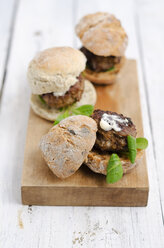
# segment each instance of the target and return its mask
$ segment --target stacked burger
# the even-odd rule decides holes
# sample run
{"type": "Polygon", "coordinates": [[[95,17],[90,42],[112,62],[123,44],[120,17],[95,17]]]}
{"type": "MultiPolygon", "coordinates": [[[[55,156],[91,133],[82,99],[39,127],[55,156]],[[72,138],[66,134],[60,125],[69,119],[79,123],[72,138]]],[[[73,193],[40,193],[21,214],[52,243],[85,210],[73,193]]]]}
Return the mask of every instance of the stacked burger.
{"type": "Polygon", "coordinates": [[[121,179],[123,175],[129,172],[137,165],[143,154],[142,149],[147,148],[147,140],[145,147],[141,146],[141,140],[145,142],[145,138],[140,138],[140,147],[136,147],[136,129],[131,119],[115,112],[99,110],[95,110],[91,117],[79,115],[75,116],[70,116],[51,128],[49,132],[41,138],[40,147],[43,156],[47,164],[53,173],[58,177],[63,179],[72,175],[80,168],[83,163],[89,167],[94,172],[107,175],[107,183],[113,183],[121,179]]]}
{"type": "Polygon", "coordinates": [[[58,116],[62,114],[65,110],[73,105],[77,107],[86,104],[94,105],[96,101],[96,92],[93,86],[89,81],[84,79],[81,73],[85,68],[86,64],[86,59],[82,52],[70,47],[53,47],[45,50],[37,54],[35,58],[30,62],[28,69],[28,80],[30,84],[32,92],[31,101],[31,106],[34,112],[38,115],[48,120],[52,121],[56,120],[58,116]]]}
{"type": "Polygon", "coordinates": [[[87,15],[82,18],[76,27],[76,33],[80,39],[83,46],[80,50],[84,53],[87,59],[87,67],[84,73],[85,77],[89,80],[95,83],[102,84],[110,84],[115,82],[118,73],[122,67],[125,61],[125,55],[124,57],[125,50],[127,46],[128,40],[127,35],[124,30],[119,20],[115,16],[108,13],[102,12],[98,12],[96,13],[87,15]]]}

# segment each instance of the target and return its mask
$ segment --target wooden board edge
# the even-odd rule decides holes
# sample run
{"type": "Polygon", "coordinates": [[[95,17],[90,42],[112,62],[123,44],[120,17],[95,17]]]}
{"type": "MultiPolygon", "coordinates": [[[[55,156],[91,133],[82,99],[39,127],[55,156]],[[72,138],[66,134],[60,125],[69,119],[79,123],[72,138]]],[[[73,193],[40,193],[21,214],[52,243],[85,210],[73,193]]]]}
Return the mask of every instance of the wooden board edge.
{"type": "Polygon", "coordinates": [[[59,206],[109,206],[132,207],[142,207],[147,206],[148,200],[149,191],[149,187],[131,188],[108,188],[100,187],[96,189],[96,195],[95,192],[95,187],[83,187],[79,188],[75,187],[67,187],[63,195],[63,187],[45,186],[21,186],[21,190],[22,204],[26,205],[59,206]]]}

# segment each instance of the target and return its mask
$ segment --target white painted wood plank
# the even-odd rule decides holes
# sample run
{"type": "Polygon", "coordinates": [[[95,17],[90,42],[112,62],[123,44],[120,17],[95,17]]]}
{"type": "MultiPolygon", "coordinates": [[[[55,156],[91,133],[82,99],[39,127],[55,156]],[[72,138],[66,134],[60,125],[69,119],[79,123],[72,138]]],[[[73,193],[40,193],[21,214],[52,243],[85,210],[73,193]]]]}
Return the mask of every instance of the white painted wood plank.
{"type": "Polygon", "coordinates": [[[3,247],[32,247],[55,247],[64,247],[64,244],[71,248],[72,240],[71,238],[72,232],[69,221],[71,209],[67,212],[66,208],[44,208],[35,207],[33,211],[27,209],[29,207],[22,207],[20,200],[20,183],[24,152],[24,147],[28,114],[30,89],[27,84],[26,75],[27,66],[29,61],[39,49],[43,49],[47,47],[59,45],[72,45],[73,41],[72,10],[71,5],[72,1],[67,2],[63,1],[41,1],[21,1],[20,4],[16,22],[15,31],[12,44],[10,60],[8,66],[8,72],[5,84],[0,115],[0,140],[1,162],[0,185],[0,200],[1,204],[0,213],[1,225],[0,238],[0,242],[3,247]],[[65,234],[63,238],[63,230],[65,234]]]}
{"type": "MultiPolygon", "coordinates": [[[[82,0],[79,8],[79,12],[77,15],[77,19],[87,13],[101,10],[102,11],[107,11],[113,13],[120,18],[124,26],[127,31],[129,38],[129,43],[127,51],[127,56],[136,58],[138,62],[140,85],[140,91],[142,102],[143,118],[145,135],[149,140],[149,148],[147,154],[147,158],[149,173],[150,185],[150,189],[149,204],[147,208],[142,208],[120,209],[121,213],[119,216],[122,221],[119,223],[117,219],[113,218],[113,221],[108,223],[113,223],[118,231],[121,225],[119,224],[124,222],[125,227],[124,229],[127,234],[131,229],[133,233],[124,240],[126,247],[163,247],[164,243],[163,234],[163,229],[162,216],[160,204],[160,198],[158,184],[158,179],[155,167],[155,163],[153,153],[153,144],[151,134],[146,103],[144,88],[144,83],[143,83],[141,62],[137,42],[136,31],[134,27],[134,23],[133,14],[135,11],[136,5],[133,5],[132,1],[105,1],[101,2],[89,1],[89,5],[88,3],[86,9],[84,5],[82,0]]],[[[105,217],[110,219],[114,216],[118,216],[118,208],[113,210],[114,213],[112,217],[107,217],[108,215],[105,217]]],[[[139,9],[142,4],[142,0],[139,4],[139,9]]],[[[112,227],[108,225],[108,229],[111,229],[112,227]]],[[[118,238],[119,240],[121,235],[120,234],[118,238]]],[[[107,240],[111,240],[108,237],[107,240]]],[[[79,42],[77,46],[79,46],[79,42]]],[[[122,247],[120,243],[120,247],[122,247]]]]}
{"type": "MultiPolygon", "coordinates": [[[[56,1],[50,0],[34,1],[21,1],[17,18],[13,42],[4,92],[0,120],[0,143],[1,159],[2,163],[0,177],[0,198],[1,206],[0,215],[1,223],[0,242],[4,248],[13,247],[77,247],[127,247],[162,247],[164,243],[162,234],[163,232],[159,199],[158,185],[152,150],[152,143],[145,99],[142,100],[144,115],[145,134],[150,140],[150,146],[148,152],[148,159],[151,190],[148,208],[114,208],[72,207],[30,207],[20,205],[20,189],[21,169],[23,161],[23,157],[25,137],[25,131],[27,124],[29,90],[26,80],[26,68],[29,61],[36,51],[54,45],[73,45],[74,41],[73,32],[73,20],[87,12],[92,12],[99,9],[117,13],[120,18],[124,20],[124,26],[128,31],[132,41],[129,45],[131,49],[127,53],[128,56],[138,58],[137,44],[135,34],[133,15],[133,6],[131,1],[87,1],[87,5],[82,1],[77,1],[78,12],[76,13],[72,7],[72,1],[56,1]]],[[[143,83],[141,79],[141,89],[142,97],[145,97],[143,83]]]]}
{"type": "MultiPolygon", "coordinates": [[[[163,177],[164,173],[163,158],[164,136],[163,130],[164,124],[164,100],[163,96],[164,92],[164,51],[163,47],[164,41],[164,32],[163,34],[164,26],[164,2],[159,0],[158,1],[144,2],[138,10],[137,20],[139,23],[140,35],[142,43],[141,46],[141,50],[143,54],[142,58],[142,62],[145,72],[145,81],[147,89],[148,97],[151,119],[152,131],[154,142],[154,148],[156,164],[158,173],[160,193],[161,193],[161,202],[164,213],[164,182],[163,177]]],[[[138,2],[141,3],[141,1],[138,2]]]]}
{"type": "Polygon", "coordinates": [[[5,68],[7,56],[8,50],[9,41],[10,37],[10,32],[12,28],[12,18],[15,10],[14,5],[14,0],[8,0],[4,1],[0,1],[0,40],[0,90],[1,88],[4,75],[5,68]]]}

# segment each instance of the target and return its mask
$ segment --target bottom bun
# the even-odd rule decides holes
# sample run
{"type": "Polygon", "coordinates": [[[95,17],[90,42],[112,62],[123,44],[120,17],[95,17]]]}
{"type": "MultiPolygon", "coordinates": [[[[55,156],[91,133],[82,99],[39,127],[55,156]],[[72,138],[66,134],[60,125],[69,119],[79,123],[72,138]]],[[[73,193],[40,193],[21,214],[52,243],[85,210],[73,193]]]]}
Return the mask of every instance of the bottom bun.
{"type": "MultiPolygon", "coordinates": [[[[104,174],[105,176],[107,173],[107,168],[108,162],[111,156],[111,154],[101,154],[96,151],[90,151],[88,155],[87,159],[84,163],[93,171],[96,173],[104,174]]],[[[124,174],[126,174],[128,173],[137,166],[140,160],[142,159],[143,155],[143,150],[139,150],[138,152],[137,150],[137,154],[135,163],[133,165],[129,160],[129,159],[122,156],[119,156],[122,163],[123,171],[124,174]]]]}
{"type": "Polygon", "coordinates": [[[85,71],[83,73],[85,77],[86,78],[92,82],[96,84],[105,84],[105,85],[109,84],[113,84],[116,80],[117,75],[120,70],[124,64],[126,59],[124,58],[126,57],[122,57],[121,62],[118,64],[116,64],[114,70],[103,72],[96,72],[89,69],[85,69],[85,71]]]}
{"type": "MultiPolygon", "coordinates": [[[[36,114],[45,119],[52,121],[57,120],[55,119],[59,116],[58,115],[62,114],[63,111],[61,111],[58,109],[48,107],[47,105],[41,102],[38,96],[39,95],[33,95],[32,93],[30,102],[33,110],[36,114]]],[[[81,98],[79,102],[76,102],[75,106],[78,107],[85,104],[95,105],[97,96],[96,93],[96,91],[93,85],[87,80],[85,80],[84,83],[84,91],[81,98]]]]}

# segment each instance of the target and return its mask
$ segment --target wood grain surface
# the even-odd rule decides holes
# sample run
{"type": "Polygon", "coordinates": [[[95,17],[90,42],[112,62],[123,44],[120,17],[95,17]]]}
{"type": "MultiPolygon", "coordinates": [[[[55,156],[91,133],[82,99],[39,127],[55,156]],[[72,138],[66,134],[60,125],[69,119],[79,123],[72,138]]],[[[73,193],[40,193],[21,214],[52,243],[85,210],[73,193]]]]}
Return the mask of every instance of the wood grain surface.
{"type": "MultiPolygon", "coordinates": [[[[118,182],[114,184],[107,184],[104,176],[90,171],[86,166],[82,165],[76,173],[67,179],[62,180],[56,177],[49,169],[42,157],[38,145],[41,138],[52,126],[52,123],[36,116],[31,109],[29,117],[29,121],[27,135],[23,173],[21,192],[22,192],[22,200],[23,204],[32,205],[61,205],[84,206],[144,206],[147,204],[148,196],[148,181],[145,157],[133,171],[125,176],[118,182]]],[[[96,86],[97,96],[97,102],[95,108],[114,111],[131,117],[135,124],[138,131],[138,136],[142,136],[143,132],[138,84],[136,65],[135,60],[127,60],[125,65],[118,77],[117,83],[109,86],[96,86]]]]}
{"type": "Polygon", "coordinates": [[[0,183],[0,243],[3,248],[16,248],[20,247],[27,248],[52,248],[56,247],[69,248],[113,248],[147,248],[164,248],[164,182],[163,177],[164,173],[163,158],[164,136],[163,128],[164,124],[164,69],[164,51],[163,47],[164,41],[163,29],[164,25],[164,0],[158,0],[82,0],[27,0],[6,0],[0,2],[0,92],[0,156],[1,160],[0,183]],[[146,152],[150,190],[147,207],[89,207],[41,206],[21,205],[21,182],[22,166],[24,158],[24,149],[29,110],[30,87],[28,86],[26,74],[29,61],[34,57],[37,52],[52,46],[71,46],[78,49],[81,44],[74,31],[74,27],[82,16],[97,11],[105,11],[113,14],[120,20],[128,35],[128,46],[126,52],[126,56],[137,60],[139,87],[143,121],[144,135],[149,141],[149,146],[146,152]]]}

